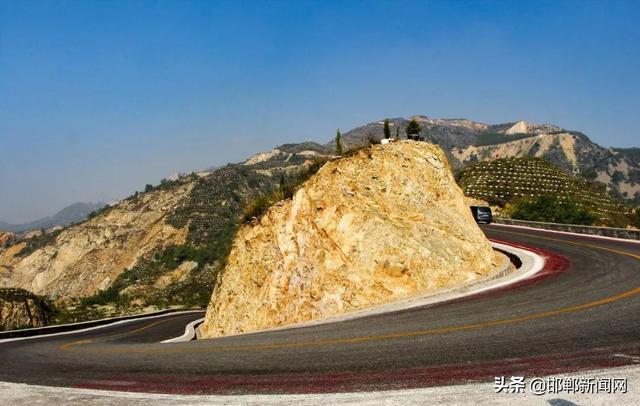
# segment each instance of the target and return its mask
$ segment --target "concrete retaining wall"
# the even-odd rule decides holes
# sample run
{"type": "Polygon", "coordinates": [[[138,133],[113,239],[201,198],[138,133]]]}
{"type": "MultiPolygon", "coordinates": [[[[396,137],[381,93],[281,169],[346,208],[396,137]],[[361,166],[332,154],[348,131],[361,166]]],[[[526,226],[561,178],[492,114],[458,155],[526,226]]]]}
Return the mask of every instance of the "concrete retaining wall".
{"type": "Polygon", "coordinates": [[[528,221],[510,219],[496,218],[494,217],[493,221],[498,224],[513,225],[544,229],[556,231],[560,231],[584,234],[626,239],[640,240],[640,230],[613,228],[576,225],[572,225],[552,223],[528,221]]]}

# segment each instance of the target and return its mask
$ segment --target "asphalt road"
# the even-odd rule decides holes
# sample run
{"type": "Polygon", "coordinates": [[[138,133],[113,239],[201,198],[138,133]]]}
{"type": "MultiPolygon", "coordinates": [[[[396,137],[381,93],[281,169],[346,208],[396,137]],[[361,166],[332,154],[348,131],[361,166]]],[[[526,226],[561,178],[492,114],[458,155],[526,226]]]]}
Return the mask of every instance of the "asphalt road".
{"type": "Polygon", "coordinates": [[[519,244],[538,250],[549,258],[545,271],[538,278],[511,288],[451,302],[331,324],[184,343],[162,344],[158,341],[183,334],[186,323],[203,316],[199,314],[173,314],[149,320],[139,320],[87,332],[4,343],[0,343],[0,381],[72,387],[172,393],[309,393],[410,388],[468,382],[493,381],[495,376],[521,375],[529,377],[601,367],[629,365],[640,362],[640,244],[613,241],[486,225],[484,230],[490,238],[519,244]]]}

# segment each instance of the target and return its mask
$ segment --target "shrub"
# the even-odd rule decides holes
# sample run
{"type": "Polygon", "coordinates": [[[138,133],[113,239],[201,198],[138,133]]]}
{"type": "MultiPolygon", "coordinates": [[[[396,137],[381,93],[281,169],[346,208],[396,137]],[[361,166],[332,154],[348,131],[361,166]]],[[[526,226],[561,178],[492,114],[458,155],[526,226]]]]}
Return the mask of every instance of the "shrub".
{"type": "Polygon", "coordinates": [[[500,133],[493,132],[489,131],[486,131],[479,134],[475,145],[479,146],[492,145],[515,141],[520,139],[527,138],[534,136],[536,134],[531,134],[523,133],[507,135],[500,133]]]}
{"type": "Polygon", "coordinates": [[[630,224],[637,228],[640,228],[640,208],[636,208],[630,216],[630,224]]]}
{"type": "Polygon", "coordinates": [[[336,141],[336,154],[338,155],[342,155],[343,151],[342,139],[341,134],[339,128],[336,132],[335,143],[336,141]]]}
{"type": "Polygon", "coordinates": [[[391,139],[390,124],[388,119],[385,119],[384,122],[383,130],[384,132],[384,137],[387,139],[391,139]]]}
{"type": "Polygon", "coordinates": [[[246,205],[241,218],[241,223],[247,223],[253,220],[254,218],[259,219],[274,204],[283,200],[292,198],[295,190],[319,170],[326,161],[322,159],[316,161],[306,169],[287,178],[283,176],[277,189],[265,194],[259,196],[255,198],[246,205]]]}
{"type": "Polygon", "coordinates": [[[369,145],[374,145],[382,143],[380,142],[382,141],[375,136],[376,135],[370,134],[367,136],[367,140],[369,145]]]}
{"type": "Polygon", "coordinates": [[[421,128],[420,124],[414,119],[412,119],[407,125],[405,131],[408,137],[412,135],[416,135],[420,134],[421,128]]]}
{"type": "Polygon", "coordinates": [[[510,214],[512,218],[517,219],[531,221],[549,222],[566,224],[593,225],[597,219],[593,213],[580,205],[575,201],[571,199],[558,199],[554,196],[550,195],[543,195],[537,197],[521,199],[513,204],[510,208],[510,214]]]}
{"type": "Polygon", "coordinates": [[[24,240],[26,244],[20,251],[17,256],[21,257],[25,257],[29,255],[38,249],[43,247],[55,241],[61,230],[56,230],[48,233],[43,230],[41,234],[24,240]]]}
{"type": "Polygon", "coordinates": [[[113,286],[103,290],[102,290],[89,297],[83,298],[81,301],[81,306],[85,307],[89,307],[95,305],[103,305],[119,301],[120,295],[118,289],[113,286]]]}

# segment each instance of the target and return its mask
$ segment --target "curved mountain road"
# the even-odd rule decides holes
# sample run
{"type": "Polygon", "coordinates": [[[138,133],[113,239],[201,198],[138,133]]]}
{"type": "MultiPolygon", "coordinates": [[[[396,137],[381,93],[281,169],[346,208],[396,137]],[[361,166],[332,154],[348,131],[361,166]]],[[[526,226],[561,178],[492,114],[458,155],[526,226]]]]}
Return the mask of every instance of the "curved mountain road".
{"type": "Polygon", "coordinates": [[[408,388],[477,381],[492,381],[495,375],[533,376],[601,367],[629,365],[640,361],[640,244],[495,226],[483,226],[489,238],[529,247],[548,257],[547,266],[540,276],[512,287],[450,302],[329,324],[183,343],[159,344],[161,340],[181,335],[187,323],[200,317],[201,313],[175,314],[134,321],[85,332],[0,343],[0,381],[86,388],[173,393],[307,393],[408,388]]]}

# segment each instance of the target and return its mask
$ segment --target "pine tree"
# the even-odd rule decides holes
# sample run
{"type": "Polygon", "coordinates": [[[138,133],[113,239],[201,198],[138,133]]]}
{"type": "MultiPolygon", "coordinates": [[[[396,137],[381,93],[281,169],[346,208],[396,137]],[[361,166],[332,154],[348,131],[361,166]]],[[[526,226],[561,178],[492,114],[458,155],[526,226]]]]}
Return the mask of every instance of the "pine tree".
{"type": "Polygon", "coordinates": [[[391,134],[390,130],[389,121],[390,120],[386,119],[384,121],[384,138],[389,139],[391,138],[391,134]]]}
{"type": "Polygon", "coordinates": [[[399,137],[399,127],[396,127],[396,131],[395,138],[397,140],[401,139],[399,137]]]}
{"type": "Polygon", "coordinates": [[[418,122],[414,119],[412,119],[407,125],[405,130],[408,138],[412,135],[417,135],[421,132],[421,128],[418,122]]]}
{"type": "Polygon", "coordinates": [[[342,137],[339,128],[336,133],[335,141],[336,143],[336,151],[337,155],[342,155],[343,153],[342,137]]]}

